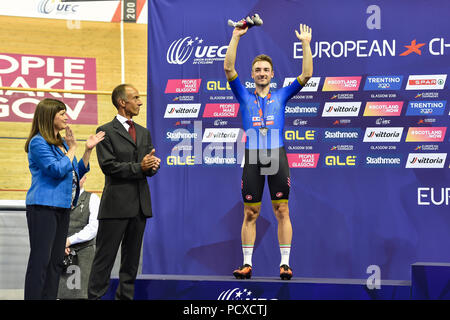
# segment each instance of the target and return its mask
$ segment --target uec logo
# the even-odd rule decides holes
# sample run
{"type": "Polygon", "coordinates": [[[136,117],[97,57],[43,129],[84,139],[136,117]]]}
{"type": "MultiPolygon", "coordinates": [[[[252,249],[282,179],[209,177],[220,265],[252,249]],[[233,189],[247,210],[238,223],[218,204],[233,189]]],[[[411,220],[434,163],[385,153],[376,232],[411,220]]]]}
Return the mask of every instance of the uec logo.
{"type": "Polygon", "coordinates": [[[39,2],[38,7],[38,12],[45,14],[49,14],[55,10],[55,7],[58,13],[66,13],[75,12],[79,5],[68,4],[66,3],[61,3],[61,0],[43,0],[39,2]]]}
{"type": "Polygon", "coordinates": [[[166,59],[169,64],[176,64],[180,65],[185,63],[191,56],[195,48],[195,52],[194,54],[196,58],[204,59],[208,59],[212,61],[217,58],[224,59],[228,46],[205,46],[201,45],[204,40],[197,37],[193,38],[190,36],[178,39],[172,42],[167,51],[166,59]]]}

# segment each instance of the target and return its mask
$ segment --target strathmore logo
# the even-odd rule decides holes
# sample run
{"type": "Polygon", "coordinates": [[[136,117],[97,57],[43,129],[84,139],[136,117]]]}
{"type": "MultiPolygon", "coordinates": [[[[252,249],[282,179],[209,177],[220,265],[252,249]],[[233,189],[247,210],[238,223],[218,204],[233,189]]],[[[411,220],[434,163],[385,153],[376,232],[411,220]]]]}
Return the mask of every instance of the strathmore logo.
{"type": "Polygon", "coordinates": [[[223,46],[209,46],[203,44],[204,40],[199,37],[186,36],[188,37],[180,38],[172,42],[167,50],[166,59],[169,64],[181,65],[187,62],[194,53],[194,59],[192,64],[212,64],[217,61],[223,61],[228,47],[227,45],[223,46]]]}

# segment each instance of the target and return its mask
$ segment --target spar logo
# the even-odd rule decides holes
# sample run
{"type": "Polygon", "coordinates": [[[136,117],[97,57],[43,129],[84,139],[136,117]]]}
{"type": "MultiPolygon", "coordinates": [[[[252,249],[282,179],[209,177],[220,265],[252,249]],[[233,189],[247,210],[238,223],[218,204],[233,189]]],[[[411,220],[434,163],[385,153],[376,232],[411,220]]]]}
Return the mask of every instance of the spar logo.
{"type": "Polygon", "coordinates": [[[72,4],[68,3],[61,3],[61,0],[43,0],[38,3],[38,12],[44,14],[50,14],[53,12],[55,12],[59,14],[68,14],[77,12],[79,5],[72,4]]]}
{"type": "Polygon", "coordinates": [[[228,45],[222,46],[213,46],[203,45],[204,40],[199,37],[186,36],[188,37],[180,38],[172,42],[167,51],[166,59],[169,64],[181,65],[185,63],[194,55],[194,59],[192,64],[212,64],[217,61],[224,61],[226,52],[228,45]]]}
{"type": "Polygon", "coordinates": [[[406,90],[438,90],[443,89],[446,81],[447,75],[445,74],[437,74],[435,75],[409,75],[407,83],[406,90]]]}
{"type": "Polygon", "coordinates": [[[410,153],[407,160],[406,164],[406,168],[443,168],[444,166],[447,155],[447,153],[410,153]]]}

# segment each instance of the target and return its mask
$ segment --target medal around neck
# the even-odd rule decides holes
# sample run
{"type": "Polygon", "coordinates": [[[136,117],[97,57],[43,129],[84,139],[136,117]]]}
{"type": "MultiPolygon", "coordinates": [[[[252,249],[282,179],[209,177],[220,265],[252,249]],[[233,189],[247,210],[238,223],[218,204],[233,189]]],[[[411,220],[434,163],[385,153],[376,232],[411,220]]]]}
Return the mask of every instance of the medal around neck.
{"type": "Polygon", "coordinates": [[[228,20],[228,25],[232,27],[244,28],[248,27],[250,28],[254,26],[261,26],[263,23],[263,21],[258,14],[255,13],[255,14],[250,17],[251,16],[248,16],[245,18],[236,22],[235,22],[231,20],[232,19],[228,20]]]}
{"type": "Polygon", "coordinates": [[[268,128],[266,127],[261,127],[260,126],[259,131],[263,136],[267,136],[266,135],[268,131],[268,128]]]}

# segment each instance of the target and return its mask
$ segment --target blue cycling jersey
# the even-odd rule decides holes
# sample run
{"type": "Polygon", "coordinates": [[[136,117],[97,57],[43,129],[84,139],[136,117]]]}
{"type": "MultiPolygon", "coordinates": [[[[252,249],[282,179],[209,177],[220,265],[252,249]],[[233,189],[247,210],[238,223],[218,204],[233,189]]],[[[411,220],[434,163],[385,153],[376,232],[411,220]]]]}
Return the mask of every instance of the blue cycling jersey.
{"type": "Polygon", "coordinates": [[[280,89],[275,92],[270,91],[266,97],[261,97],[255,93],[249,92],[241,83],[238,76],[229,81],[230,87],[239,103],[243,126],[247,136],[246,143],[246,149],[274,149],[284,146],[283,137],[285,106],[288,100],[294,96],[297,92],[301,90],[302,86],[299,82],[298,78],[288,86],[280,89]]]}

